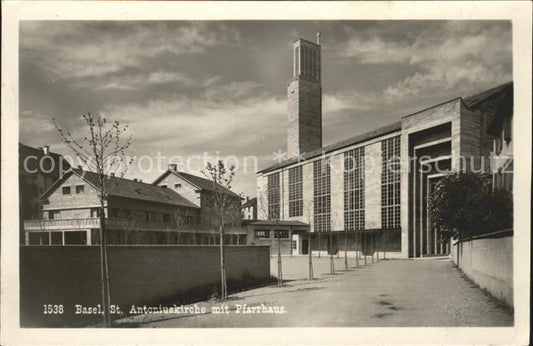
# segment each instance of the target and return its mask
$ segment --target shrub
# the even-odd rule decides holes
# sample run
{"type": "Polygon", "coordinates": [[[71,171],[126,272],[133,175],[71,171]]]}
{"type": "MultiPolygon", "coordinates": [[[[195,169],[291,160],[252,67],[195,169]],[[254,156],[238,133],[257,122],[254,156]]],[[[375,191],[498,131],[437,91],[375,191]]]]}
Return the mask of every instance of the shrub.
{"type": "Polygon", "coordinates": [[[455,173],[443,177],[437,184],[435,189],[429,199],[429,210],[432,221],[439,231],[441,240],[446,241],[451,238],[461,238],[495,231],[512,227],[512,196],[510,192],[503,190],[492,191],[492,180],[490,175],[470,173],[455,173]]]}

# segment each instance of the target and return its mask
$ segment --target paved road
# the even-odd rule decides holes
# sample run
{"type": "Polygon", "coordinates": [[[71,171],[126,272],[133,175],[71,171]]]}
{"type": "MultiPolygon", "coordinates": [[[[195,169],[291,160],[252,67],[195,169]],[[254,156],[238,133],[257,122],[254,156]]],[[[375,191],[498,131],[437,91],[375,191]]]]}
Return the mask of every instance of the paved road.
{"type": "MultiPolygon", "coordinates": [[[[220,304],[205,302],[196,304],[207,309],[207,314],[147,315],[131,318],[125,321],[139,323],[139,327],[300,327],[315,326],[332,327],[351,326],[355,327],[392,326],[513,326],[512,313],[487,296],[460,273],[447,258],[436,258],[416,260],[386,260],[344,271],[344,259],[335,259],[337,275],[329,275],[329,258],[314,258],[315,275],[316,279],[310,282],[305,280],[307,267],[307,257],[283,257],[284,277],[288,282],[282,287],[270,286],[234,294],[226,303],[229,313],[219,314],[210,313],[212,307],[220,304]],[[284,307],[285,313],[237,313],[236,307],[245,305],[253,306],[277,308],[284,307]]],[[[277,272],[276,257],[271,262],[272,272],[277,272]]],[[[355,259],[350,258],[350,265],[355,266],[355,259]]]]}

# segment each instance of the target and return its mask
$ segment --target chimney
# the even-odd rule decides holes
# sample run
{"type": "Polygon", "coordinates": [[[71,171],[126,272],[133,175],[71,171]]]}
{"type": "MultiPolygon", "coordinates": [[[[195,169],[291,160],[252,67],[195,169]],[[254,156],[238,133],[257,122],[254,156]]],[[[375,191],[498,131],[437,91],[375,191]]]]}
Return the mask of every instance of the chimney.
{"type": "Polygon", "coordinates": [[[138,181],[137,178],[134,178],[133,181],[136,182],[138,181]]]}
{"type": "Polygon", "coordinates": [[[80,170],[82,170],[82,166],[80,165],[79,165],[76,167],[80,170]]]}
{"type": "Polygon", "coordinates": [[[172,164],[168,164],[168,170],[172,171],[176,171],[177,169],[177,164],[176,164],[170,163],[172,164]]]}
{"type": "Polygon", "coordinates": [[[138,179],[140,180],[138,181],[142,183],[142,179],[138,179]]]}
{"type": "Polygon", "coordinates": [[[246,202],[249,202],[249,196],[246,196],[246,202]]]}
{"type": "Polygon", "coordinates": [[[316,37],[316,44],[319,45],[320,45],[320,39],[321,33],[319,32],[317,32],[316,37]]]}

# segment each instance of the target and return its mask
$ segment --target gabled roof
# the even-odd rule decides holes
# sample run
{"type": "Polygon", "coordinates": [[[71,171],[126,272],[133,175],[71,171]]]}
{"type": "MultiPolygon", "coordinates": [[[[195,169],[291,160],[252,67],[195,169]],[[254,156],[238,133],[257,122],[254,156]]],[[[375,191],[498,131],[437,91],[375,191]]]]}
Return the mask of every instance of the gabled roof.
{"type": "Polygon", "coordinates": [[[315,150],[300,155],[300,158],[296,157],[286,160],[268,167],[257,172],[260,173],[265,173],[279,169],[301,161],[307,160],[322,155],[323,152],[328,153],[375,138],[384,135],[401,130],[401,122],[396,122],[380,128],[349,138],[315,150]]]}
{"type": "MultiPolygon", "coordinates": [[[[217,189],[214,182],[206,178],[201,177],[187,173],[175,170],[167,169],[167,171],[165,172],[152,183],[153,185],[157,184],[169,174],[173,174],[181,178],[190,183],[200,190],[203,190],[215,192],[217,191],[217,189]]],[[[242,197],[230,190],[225,188],[221,185],[217,184],[219,188],[226,190],[229,194],[240,199],[242,197]]]]}
{"type": "Polygon", "coordinates": [[[34,172],[55,177],[59,177],[61,170],[67,171],[70,167],[70,164],[59,154],[51,152],[45,154],[42,148],[35,148],[19,143],[18,153],[19,153],[19,174],[34,172]],[[35,159],[24,160],[31,156],[35,157],[35,159]],[[44,157],[50,157],[51,159],[41,159],[44,157]]]}
{"type": "MultiPolygon", "coordinates": [[[[127,198],[140,200],[158,203],[175,205],[184,207],[199,208],[173,190],[154,185],[117,177],[109,176],[107,176],[107,192],[109,196],[127,198]]],[[[75,169],[71,169],[53,184],[39,199],[45,199],[53,192],[67,179],[73,174],[78,176],[99,191],[99,178],[97,173],[75,169]]]]}

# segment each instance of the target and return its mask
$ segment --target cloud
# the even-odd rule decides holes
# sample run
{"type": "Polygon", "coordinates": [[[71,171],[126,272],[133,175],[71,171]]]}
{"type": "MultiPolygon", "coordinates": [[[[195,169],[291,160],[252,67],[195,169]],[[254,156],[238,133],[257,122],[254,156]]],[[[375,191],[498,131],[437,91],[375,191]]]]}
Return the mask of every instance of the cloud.
{"type": "Polygon", "coordinates": [[[397,42],[385,41],[378,37],[375,37],[368,40],[356,39],[352,39],[345,43],[344,47],[336,52],[336,56],[343,58],[354,58],[363,63],[379,64],[394,63],[408,63],[412,55],[412,48],[401,44],[397,42]]]}
{"type": "Polygon", "coordinates": [[[96,23],[88,22],[73,22],[61,21],[55,22],[31,21],[21,23],[21,51],[31,58],[49,73],[56,77],[63,78],[71,78],[93,76],[98,76],[119,71],[125,68],[139,66],[147,59],[166,53],[177,55],[188,55],[203,52],[206,48],[221,44],[231,44],[239,41],[238,33],[222,23],[192,22],[117,22],[100,22],[96,23]]]}
{"type": "Polygon", "coordinates": [[[150,72],[130,73],[125,75],[115,76],[110,76],[106,78],[87,78],[74,82],[74,87],[79,88],[104,89],[133,90],[159,85],[178,83],[187,85],[191,85],[194,81],[192,79],[179,72],[165,71],[156,71],[154,72],[150,72]]]}
{"type": "Polygon", "coordinates": [[[240,83],[236,82],[211,86],[208,91],[194,98],[182,96],[166,100],[160,99],[152,99],[146,102],[140,103],[135,102],[121,105],[110,105],[104,109],[106,116],[129,123],[131,132],[143,135],[135,141],[140,145],[148,144],[152,147],[167,148],[172,147],[176,150],[193,150],[193,148],[207,148],[212,151],[227,149],[234,151],[262,151],[258,139],[258,132],[263,136],[276,136],[280,134],[285,134],[286,120],[286,99],[263,92],[254,92],[262,89],[257,83],[245,81],[240,83]],[[145,119],[152,119],[149,123],[145,119]]]}
{"type": "Polygon", "coordinates": [[[397,102],[413,96],[438,92],[442,93],[459,87],[464,90],[494,86],[512,80],[511,58],[512,53],[511,25],[500,22],[475,24],[458,22],[445,22],[436,24],[429,24],[415,36],[411,34],[400,37],[380,35],[380,32],[374,32],[375,36],[368,38],[352,38],[336,52],[337,57],[349,60],[356,60],[364,64],[392,64],[408,66],[413,72],[402,80],[396,82],[383,90],[383,95],[388,102],[397,102]]]}
{"type": "Polygon", "coordinates": [[[371,109],[376,106],[375,99],[376,101],[375,95],[365,94],[358,93],[357,91],[351,91],[350,93],[346,92],[340,92],[336,94],[324,94],[322,98],[323,100],[323,114],[327,116],[329,114],[336,113],[341,111],[352,110],[367,110],[371,109]]]}

